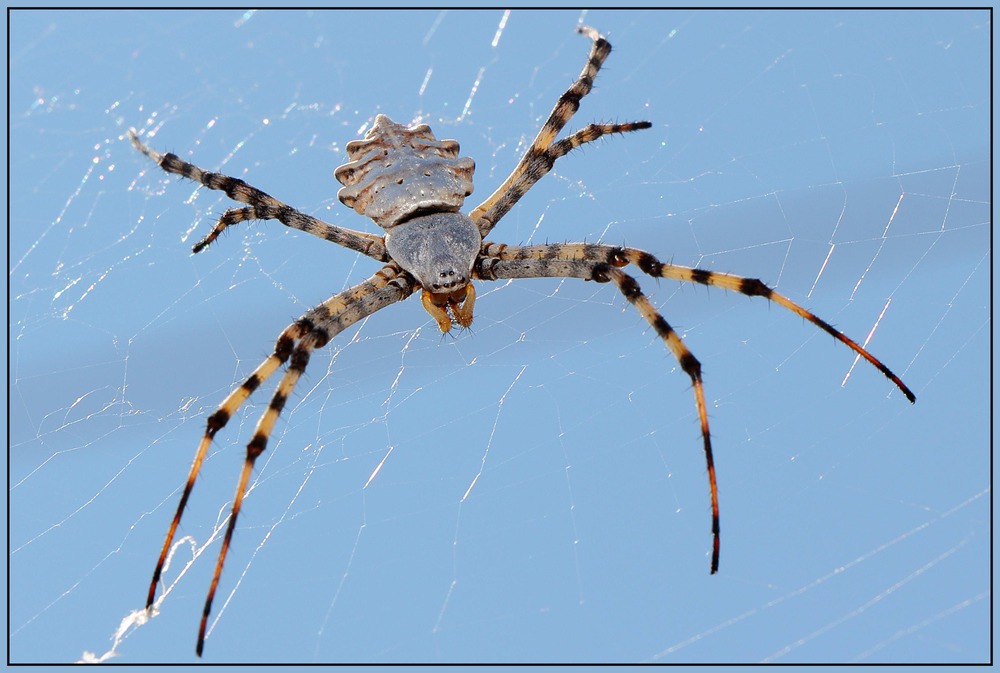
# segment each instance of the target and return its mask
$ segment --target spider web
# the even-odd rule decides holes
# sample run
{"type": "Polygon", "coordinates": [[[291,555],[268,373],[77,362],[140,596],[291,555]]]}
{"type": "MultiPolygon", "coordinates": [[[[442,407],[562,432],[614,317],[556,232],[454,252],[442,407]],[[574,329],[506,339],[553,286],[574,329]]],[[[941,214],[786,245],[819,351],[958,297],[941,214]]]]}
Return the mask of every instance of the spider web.
{"type": "Polygon", "coordinates": [[[218,436],[185,515],[155,619],[137,612],[207,414],[266,356],[281,329],[306,309],[374,272],[370,261],[274,223],[243,225],[197,257],[187,252],[229,202],[159,171],[130,147],[123,132],[136,125],[155,147],[244,179],[324,220],[374,230],[336,202],[332,170],[374,113],[427,122],[478,161],[476,204],[501,182],[586,56],[588,43],[572,31],[581,19],[608,34],[616,48],[570,129],[594,120],[651,119],[655,128],[576,151],[529,193],[490,238],[511,243],[582,240],[633,244],[677,263],[759,277],[867,344],[917,392],[915,408],[847,350],[781,309],[718,290],[638,280],[704,364],[721,494],[723,543],[721,573],[710,578],[708,494],[690,384],[661,342],[611,286],[553,279],[482,285],[472,332],[443,338],[416,300],[392,307],[343,333],[312,360],[257,468],[215,603],[206,653],[208,661],[986,661],[989,655],[990,445],[988,437],[990,313],[989,13],[985,12],[382,12],[16,12],[10,15],[9,658],[13,661],[188,661],[246,441],[271,392],[262,389],[218,436]]]}

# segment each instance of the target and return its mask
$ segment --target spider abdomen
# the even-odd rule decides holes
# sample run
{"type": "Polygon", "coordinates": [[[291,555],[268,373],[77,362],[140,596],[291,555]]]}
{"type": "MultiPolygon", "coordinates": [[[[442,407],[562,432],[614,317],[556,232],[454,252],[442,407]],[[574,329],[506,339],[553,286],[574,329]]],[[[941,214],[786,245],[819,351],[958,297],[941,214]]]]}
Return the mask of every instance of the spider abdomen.
{"type": "Polygon", "coordinates": [[[421,212],[457,212],[473,189],[472,177],[475,167],[474,159],[459,156],[459,143],[454,140],[438,140],[426,124],[408,127],[380,114],[363,139],[347,143],[346,150],[351,161],[335,169],[335,178],[345,186],[337,193],[341,202],[373,220],[382,228],[389,229],[421,212]]]}

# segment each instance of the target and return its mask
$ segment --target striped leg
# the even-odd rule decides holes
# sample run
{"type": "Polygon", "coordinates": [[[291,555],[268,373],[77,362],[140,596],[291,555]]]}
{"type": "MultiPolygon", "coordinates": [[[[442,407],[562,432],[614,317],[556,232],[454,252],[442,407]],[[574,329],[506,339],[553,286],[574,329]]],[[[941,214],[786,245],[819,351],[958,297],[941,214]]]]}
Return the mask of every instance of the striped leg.
{"type": "Polygon", "coordinates": [[[276,343],[274,351],[244,382],[225,399],[219,409],[208,418],[206,431],[199,446],[187,479],[178,508],[171,524],[155,569],[147,598],[147,608],[151,607],[167,554],[211,441],[216,434],[259,386],[287,361],[289,365],[256,429],[247,447],[247,454],[241,473],[228,524],[205,605],[196,650],[200,657],[203,649],[207,620],[254,463],[263,452],[278,417],[307,364],[312,351],[325,345],[331,339],[349,326],[391,304],[405,299],[414,291],[415,281],[392,262],[367,280],[313,308],[282,332],[276,343]]]}
{"type": "Polygon", "coordinates": [[[264,451],[278,417],[307,365],[313,349],[324,347],[332,338],[351,325],[389,305],[410,297],[416,286],[415,280],[391,262],[369,279],[337,295],[308,313],[309,327],[291,353],[287,370],[277,387],[267,409],[261,417],[247,446],[246,456],[239,480],[228,524],[206,600],[200,625],[196,653],[201,657],[211,607],[255,461],[264,451]]]}
{"type": "Polygon", "coordinates": [[[484,238],[522,197],[543,177],[550,172],[556,160],[564,156],[577,147],[614,133],[623,133],[650,128],[651,122],[642,121],[617,124],[590,124],[548,147],[545,151],[532,157],[518,177],[494,202],[491,207],[477,218],[476,211],[470,215],[480,228],[480,233],[484,238]]]}
{"type": "Polygon", "coordinates": [[[207,420],[207,427],[198,448],[187,478],[178,507],[167,533],[162,550],[154,570],[146,601],[147,610],[152,606],[163,568],[181,518],[209,447],[215,435],[258,387],[274,373],[290,356],[295,341],[300,338],[310,324],[308,312],[304,317],[286,328],[277,339],[273,353],[236,389],[231,392],[216,411],[207,420]]]}
{"type": "Polygon", "coordinates": [[[843,343],[885,375],[905,396],[911,403],[915,402],[915,395],[890,369],[858,343],[808,310],[772,289],[760,280],[661,262],[652,254],[638,249],[598,244],[574,243],[509,247],[502,244],[486,243],[483,249],[485,255],[499,259],[524,262],[537,259],[547,259],[584,260],[607,263],[615,267],[623,267],[630,264],[634,265],[650,276],[717,287],[751,296],[759,296],[767,298],[815,325],[843,343]]]}
{"type": "Polygon", "coordinates": [[[703,442],[711,498],[713,543],[710,572],[714,574],[718,569],[720,548],[718,491],[710,435],[708,415],[704,394],[700,363],[673,329],[642,292],[637,282],[615,265],[602,261],[591,261],[587,259],[524,257],[516,253],[535,248],[491,246],[491,251],[511,253],[508,259],[498,256],[481,259],[476,273],[485,280],[516,278],[566,277],[603,282],[614,282],[625,297],[640,313],[654,329],[691,379],[703,442]]]}
{"type": "Polygon", "coordinates": [[[915,401],[915,395],[893,372],[861,346],[828,323],[772,289],[759,280],[664,263],[651,254],[637,249],[596,244],[573,243],[532,246],[510,246],[486,242],[475,269],[477,277],[487,280],[506,278],[571,277],[600,282],[612,281],[658,333],[692,381],[702,433],[709,477],[712,506],[713,549],[711,573],[717,572],[719,553],[719,518],[717,490],[700,364],[669,325],[644,296],[635,280],[620,269],[632,263],[650,276],[719,287],[751,296],[760,296],[770,299],[829,333],[868,361],[897,386],[911,403],[915,401]]]}
{"type": "Polygon", "coordinates": [[[575,144],[554,155],[550,155],[550,148],[555,138],[578,110],[581,99],[591,91],[596,77],[603,63],[611,51],[611,44],[592,28],[581,26],[578,31],[594,40],[588,60],[579,77],[559,99],[529,148],[503,184],[469,215],[480,227],[481,234],[485,237],[531,186],[550,170],[555,159],[565,154],[572,148],[594,140],[609,133],[631,131],[650,127],[649,122],[639,122],[628,124],[591,125],[588,129],[601,129],[596,135],[586,129],[579,131],[566,139],[576,138],[575,144]]]}
{"type": "Polygon", "coordinates": [[[130,129],[128,135],[134,147],[154,161],[165,171],[193,180],[211,189],[223,191],[231,198],[250,207],[228,209],[220,218],[210,233],[193,246],[193,252],[198,253],[217,239],[226,228],[243,221],[275,219],[292,228],[297,229],[364,254],[381,262],[389,261],[382,237],[366,233],[338,227],[301,212],[239,179],[222,174],[209,172],[181,159],[172,153],[162,154],[148,147],[141,142],[134,131],[130,129]]]}

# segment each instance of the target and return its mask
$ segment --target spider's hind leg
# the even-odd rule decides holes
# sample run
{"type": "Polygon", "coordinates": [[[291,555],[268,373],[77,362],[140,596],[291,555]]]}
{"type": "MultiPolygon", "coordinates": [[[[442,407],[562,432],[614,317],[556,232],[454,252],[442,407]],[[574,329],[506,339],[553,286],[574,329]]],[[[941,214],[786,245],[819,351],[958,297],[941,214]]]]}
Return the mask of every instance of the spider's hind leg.
{"type": "Polygon", "coordinates": [[[297,229],[363,254],[382,262],[389,261],[382,237],[333,225],[301,212],[240,179],[223,174],[204,170],[172,153],[161,153],[142,143],[134,129],[129,129],[128,136],[135,149],[147,156],[166,172],[182,176],[198,183],[210,189],[222,191],[234,200],[246,204],[248,207],[228,209],[219,219],[211,232],[193,246],[193,252],[198,253],[217,239],[220,234],[230,226],[250,220],[277,220],[289,228],[297,229]]]}
{"type": "Polygon", "coordinates": [[[586,26],[579,26],[576,31],[594,40],[588,59],[578,78],[560,97],[530,146],[509,176],[488,198],[470,213],[485,238],[500,220],[535,183],[550,171],[555,161],[576,147],[611,133],[621,133],[648,128],[652,125],[645,121],[616,124],[592,124],[553,144],[558,135],[579,109],[581,100],[591,92],[598,73],[612,49],[611,44],[594,29],[586,26]]]}

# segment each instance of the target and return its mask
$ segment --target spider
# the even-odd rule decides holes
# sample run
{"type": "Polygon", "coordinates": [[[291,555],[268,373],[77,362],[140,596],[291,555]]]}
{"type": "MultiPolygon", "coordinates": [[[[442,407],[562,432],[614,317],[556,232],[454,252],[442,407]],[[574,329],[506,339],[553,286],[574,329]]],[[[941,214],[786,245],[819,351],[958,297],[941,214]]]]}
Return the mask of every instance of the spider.
{"type": "Polygon", "coordinates": [[[915,395],[895,374],[854,340],[757,279],[665,263],[641,249],[601,244],[573,243],[515,246],[483,240],[527,191],[553,168],[555,161],[580,146],[612,134],[624,134],[652,127],[649,121],[591,124],[559,140],[555,139],[577,111],[612,48],[609,42],[591,27],[579,26],[577,31],[593,40],[589,56],[579,78],[562,94],[532,143],[509,176],[486,200],[467,215],[460,212],[465,198],[473,192],[474,160],[460,156],[456,140],[437,140],[427,125],[404,126],[379,113],[363,139],[346,144],[349,161],[333,173],[342,186],[337,198],[384,229],[384,236],[342,228],[309,216],[237,178],[204,170],[170,153],[162,154],[142,144],[134,130],[128,132],[132,145],[167,172],[186,177],[246,205],[225,211],[208,235],[192,247],[198,254],[229,227],[249,220],[274,220],[361,253],[383,264],[373,276],[304,313],[278,336],[273,351],[209,417],[152,576],[145,607],[150,611],[168,552],[211,441],[249,397],[284,364],[288,366],[250,440],[201,619],[196,652],[202,656],[207,622],[255,461],[263,453],[279,415],[305,369],[314,349],[321,348],[347,327],[420,290],[422,303],[442,332],[471,326],[476,295],[473,282],[523,278],[574,278],[614,284],[655,331],[691,380],[707,468],[711,508],[712,547],[710,573],[718,572],[720,540],[718,493],[700,363],[624,268],[633,265],[649,276],[705,285],[769,299],[824,330],[876,367],[914,403],[915,395]]]}

